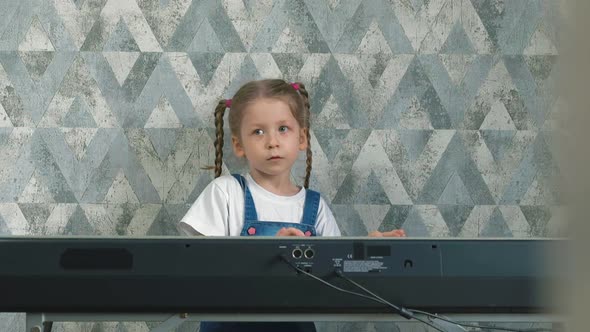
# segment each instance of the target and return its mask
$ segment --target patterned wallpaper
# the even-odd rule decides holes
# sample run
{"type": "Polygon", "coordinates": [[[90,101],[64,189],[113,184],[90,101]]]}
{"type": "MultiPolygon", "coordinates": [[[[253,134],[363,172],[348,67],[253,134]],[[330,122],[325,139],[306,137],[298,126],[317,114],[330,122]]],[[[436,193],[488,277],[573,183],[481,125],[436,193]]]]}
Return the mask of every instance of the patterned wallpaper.
{"type": "MultiPolygon", "coordinates": [[[[345,235],[364,235],[370,230],[403,227],[409,236],[454,237],[523,237],[560,235],[563,229],[558,161],[552,156],[553,132],[560,127],[561,99],[556,91],[559,68],[558,58],[559,2],[551,0],[261,0],[0,0],[0,235],[41,235],[74,234],[115,236],[177,235],[176,224],[213,176],[200,168],[213,164],[213,109],[219,99],[229,97],[247,80],[276,77],[305,83],[311,95],[313,166],[311,186],[324,195],[345,235]]],[[[92,331],[145,331],[146,324],[60,324],[53,329],[92,331]]],[[[0,315],[0,329],[12,330],[24,323],[13,315],[0,315]]],[[[225,173],[245,171],[243,162],[232,157],[228,148],[225,173]]],[[[358,324],[323,324],[323,330],[358,330],[358,324]]],[[[294,169],[293,178],[301,182],[304,172],[303,157],[294,169]]]]}

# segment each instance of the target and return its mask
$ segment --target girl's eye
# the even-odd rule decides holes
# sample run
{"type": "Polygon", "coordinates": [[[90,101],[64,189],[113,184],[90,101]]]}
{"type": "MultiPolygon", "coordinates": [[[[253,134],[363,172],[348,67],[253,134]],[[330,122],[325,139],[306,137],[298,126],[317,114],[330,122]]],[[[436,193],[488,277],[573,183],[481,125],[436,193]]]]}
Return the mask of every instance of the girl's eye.
{"type": "Polygon", "coordinates": [[[284,132],[288,131],[288,127],[286,126],[280,126],[279,128],[279,132],[284,132]]]}
{"type": "Polygon", "coordinates": [[[253,134],[256,135],[260,135],[264,134],[264,131],[261,129],[257,129],[253,131],[253,134]]]}

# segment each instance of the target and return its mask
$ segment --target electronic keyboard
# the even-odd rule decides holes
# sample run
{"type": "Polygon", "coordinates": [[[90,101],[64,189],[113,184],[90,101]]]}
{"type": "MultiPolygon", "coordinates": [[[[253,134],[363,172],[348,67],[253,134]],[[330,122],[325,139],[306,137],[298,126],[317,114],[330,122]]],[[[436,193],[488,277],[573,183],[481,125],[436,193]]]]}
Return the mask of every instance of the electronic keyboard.
{"type": "Polygon", "coordinates": [[[570,279],[566,239],[462,239],[337,237],[147,237],[141,238],[119,237],[2,237],[0,241],[0,312],[141,313],[162,312],[218,314],[235,313],[277,314],[334,313],[345,314],[392,313],[391,307],[375,299],[349,281],[353,281],[392,304],[400,307],[442,313],[550,313],[558,310],[546,290],[570,279]]]}

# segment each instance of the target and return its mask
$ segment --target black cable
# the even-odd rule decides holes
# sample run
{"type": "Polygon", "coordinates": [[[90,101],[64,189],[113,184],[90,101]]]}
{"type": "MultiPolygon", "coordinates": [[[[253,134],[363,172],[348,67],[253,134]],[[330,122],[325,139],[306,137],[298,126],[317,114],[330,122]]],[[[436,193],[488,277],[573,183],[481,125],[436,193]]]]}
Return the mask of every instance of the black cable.
{"type": "MultiPolygon", "coordinates": [[[[484,325],[479,325],[460,323],[454,321],[440,316],[438,315],[429,313],[424,311],[411,309],[403,309],[414,314],[415,313],[424,315],[433,318],[439,319],[459,326],[468,327],[481,328],[501,331],[518,332],[535,332],[552,331],[552,329],[545,329],[541,328],[531,329],[512,329],[508,328],[496,327],[484,325]]],[[[341,270],[336,270],[336,274],[350,283],[376,298],[388,303],[388,302],[356,282],[349,278],[344,275],[341,270]]]]}
{"type": "Polygon", "coordinates": [[[465,327],[481,328],[488,329],[503,331],[516,332],[549,332],[554,331],[551,329],[542,328],[520,329],[514,329],[499,327],[495,327],[483,325],[468,324],[464,323],[459,323],[442,316],[435,314],[430,313],[420,310],[410,309],[410,311],[415,314],[421,314],[429,317],[438,319],[457,325],[465,327]]]}
{"type": "Polygon", "coordinates": [[[447,332],[434,324],[415,316],[410,312],[405,309],[396,306],[376,296],[367,296],[363,294],[343,289],[332,284],[302,269],[298,267],[288,260],[285,256],[281,255],[280,257],[283,262],[285,262],[297,271],[306,275],[314,279],[319,281],[324,284],[339,291],[350,294],[363,297],[379,303],[387,305],[393,308],[403,317],[407,319],[415,319],[433,328],[438,331],[443,332],[447,332]]]}
{"type": "Polygon", "coordinates": [[[372,296],[369,296],[359,293],[340,288],[296,266],[283,255],[280,255],[281,260],[290,265],[293,269],[323,283],[328,286],[342,292],[362,297],[392,307],[403,317],[407,319],[411,319],[413,318],[440,331],[445,331],[432,324],[415,316],[414,314],[420,314],[428,317],[437,319],[454,324],[461,327],[466,327],[513,332],[549,332],[554,331],[551,329],[542,328],[526,329],[514,329],[484,325],[479,325],[460,323],[436,314],[429,313],[424,311],[399,307],[387,301],[344,275],[342,271],[338,269],[335,270],[336,275],[344,279],[372,296]]]}
{"type": "Polygon", "coordinates": [[[340,268],[335,270],[336,275],[342,278],[363,290],[383,303],[397,310],[399,314],[403,317],[408,319],[413,318],[438,330],[439,331],[445,331],[440,328],[429,322],[413,315],[413,313],[405,308],[397,306],[391,303],[374,293],[363,287],[344,275],[340,268]]]}
{"type": "Polygon", "coordinates": [[[344,275],[342,271],[340,269],[336,269],[335,272],[337,276],[344,279],[355,286],[361,289],[372,296],[378,299],[384,303],[390,306],[399,311],[400,315],[401,315],[406,318],[412,317],[413,316],[411,312],[406,309],[402,307],[401,308],[389,302],[360,285],[344,275]]]}
{"type": "Polygon", "coordinates": [[[376,298],[359,293],[352,291],[347,290],[334,285],[308,272],[301,269],[295,265],[283,256],[280,256],[282,261],[286,262],[289,265],[294,269],[299,272],[303,273],[314,279],[319,281],[324,284],[339,291],[350,294],[368,299],[379,303],[384,304],[381,300],[376,299],[376,298]]]}

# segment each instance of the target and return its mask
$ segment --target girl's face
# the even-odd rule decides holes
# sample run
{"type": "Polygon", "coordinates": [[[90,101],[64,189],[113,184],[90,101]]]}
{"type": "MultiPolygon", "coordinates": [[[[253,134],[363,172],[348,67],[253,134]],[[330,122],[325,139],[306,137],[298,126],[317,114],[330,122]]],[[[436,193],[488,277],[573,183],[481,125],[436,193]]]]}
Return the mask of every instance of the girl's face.
{"type": "Polygon", "coordinates": [[[287,104],[279,99],[260,98],[245,108],[240,127],[239,137],[232,136],[232,143],[236,156],[247,158],[251,173],[257,173],[264,176],[289,176],[292,166],[296,160],[299,152],[307,149],[307,129],[301,128],[287,104]]]}

